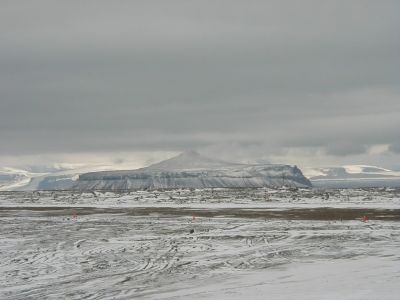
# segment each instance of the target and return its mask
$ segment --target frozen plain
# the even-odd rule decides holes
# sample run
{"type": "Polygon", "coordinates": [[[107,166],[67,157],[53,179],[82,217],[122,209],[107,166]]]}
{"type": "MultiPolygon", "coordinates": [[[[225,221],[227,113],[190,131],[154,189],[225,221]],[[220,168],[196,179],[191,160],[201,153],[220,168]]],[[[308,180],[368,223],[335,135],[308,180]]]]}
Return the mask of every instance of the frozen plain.
{"type": "Polygon", "coordinates": [[[207,189],[203,190],[168,190],[164,191],[110,192],[0,192],[0,299],[244,299],[400,299],[400,189],[321,190],[299,189],[207,189]],[[363,215],[370,216],[367,222],[360,221],[363,215]]]}

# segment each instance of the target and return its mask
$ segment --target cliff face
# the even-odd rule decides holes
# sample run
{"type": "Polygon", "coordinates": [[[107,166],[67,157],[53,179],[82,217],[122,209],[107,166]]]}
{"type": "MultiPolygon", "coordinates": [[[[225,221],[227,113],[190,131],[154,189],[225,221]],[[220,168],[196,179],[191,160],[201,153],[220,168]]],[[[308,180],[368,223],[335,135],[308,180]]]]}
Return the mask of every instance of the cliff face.
{"type": "Polygon", "coordinates": [[[258,164],[241,164],[225,162],[204,157],[195,152],[186,152],[176,157],[145,168],[129,171],[117,171],[95,172],[80,175],[78,180],[71,187],[71,189],[84,190],[94,190],[98,189],[113,190],[145,189],[170,188],[234,188],[279,186],[288,185],[286,186],[309,187],[312,185],[298,168],[286,165],[258,164]]]}

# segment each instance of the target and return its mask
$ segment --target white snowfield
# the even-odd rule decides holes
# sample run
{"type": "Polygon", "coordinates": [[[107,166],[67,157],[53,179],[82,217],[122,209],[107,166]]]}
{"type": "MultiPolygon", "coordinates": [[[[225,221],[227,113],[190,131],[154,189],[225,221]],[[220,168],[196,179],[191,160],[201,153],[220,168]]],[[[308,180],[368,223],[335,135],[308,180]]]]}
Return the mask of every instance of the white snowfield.
{"type": "Polygon", "coordinates": [[[303,173],[312,183],[314,187],[329,188],[353,188],[376,187],[400,187],[400,172],[374,166],[362,165],[346,165],[339,167],[313,168],[304,168],[303,173]]]}
{"type": "Polygon", "coordinates": [[[251,299],[391,299],[399,299],[400,287],[400,189],[319,190],[287,188],[273,189],[243,189],[187,189],[120,192],[74,192],[60,191],[20,192],[0,192],[0,299],[251,299]]]}
{"type": "Polygon", "coordinates": [[[209,282],[198,285],[194,284],[178,291],[165,292],[143,299],[203,299],[236,300],[246,299],[259,300],[269,299],[282,300],[298,299],[317,300],[357,299],[368,300],[385,300],[398,299],[399,288],[400,262],[391,258],[373,257],[368,258],[325,260],[299,263],[295,262],[285,266],[230,276],[218,282],[209,282]]]}

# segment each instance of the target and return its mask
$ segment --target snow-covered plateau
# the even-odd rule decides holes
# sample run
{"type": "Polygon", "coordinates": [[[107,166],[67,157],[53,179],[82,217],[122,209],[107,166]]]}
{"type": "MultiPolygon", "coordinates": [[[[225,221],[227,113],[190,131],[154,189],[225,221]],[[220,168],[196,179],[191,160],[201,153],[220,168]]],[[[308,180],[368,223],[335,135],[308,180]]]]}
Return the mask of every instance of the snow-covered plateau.
{"type": "Polygon", "coordinates": [[[0,299],[267,299],[398,299],[400,272],[400,190],[387,188],[373,189],[320,190],[296,188],[201,189],[143,190],[118,192],[108,191],[60,191],[0,192],[0,299]]]}
{"type": "Polygon", "coordinates": [[[236,188],[284,186],[311,187],[311,183],[296,166],[277,164],[252,164],[232,163],[209,158],[201,155],[194,151],[188,151],[172,158],[143,168],[131,170],[107,170],[104,166],[102,171],[89,170],[84,168],[68,170],[63,170],[59,172],[32,177],[29,181],[17,185],[13,183],[9,186],[3,185],[0,190],[76,190],[80,191],[91,190],[111,190],[115,191],[122,190],[154,189],[161,188],[236,188]]]}
{"type": "Polygon", "coordinates": [[[400,172],[374,166],[362,165],[350,165],[330,167],[305,167],[300,169],[296,166],[281,164],[259,163],[233,163],[206,157],[194,151],[187,151],[177,156],[146,167],[135,169],[132,165],[108,164],[101,164],[95,165],[59,163],[48,166],[27,166],[19,168],[0,167],[0,191],[68,190],[82,191],[105,190],[113,191],[168,188],[247,188],[288,186],[289,187],[311,187],[325,189],[391,187],[400,188],[400,172]]]}

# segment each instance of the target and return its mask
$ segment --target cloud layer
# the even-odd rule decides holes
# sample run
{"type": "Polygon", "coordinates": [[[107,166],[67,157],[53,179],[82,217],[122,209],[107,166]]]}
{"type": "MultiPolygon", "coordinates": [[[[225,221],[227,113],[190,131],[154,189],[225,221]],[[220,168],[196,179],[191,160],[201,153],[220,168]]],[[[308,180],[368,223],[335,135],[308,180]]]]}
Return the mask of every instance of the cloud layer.
{"type": "Polygon", "coordinates": [[[367,159],[372,147],[388,144],[386,154],[379,153],[383,164],[398,164],[400,112],[400,3],[395,1],[235,1],[224,1],[73,1],[2,1],[0,8],[0,156],[7,157],[18,155],[54,155],[58,153],[74,153],[138,151],[179,151],[190,148],[199,148],[211,153],[213,149],[230,148],[245,157],[272,158],[306,161],[317,154],[320,160],[345,161],[346,157],[367,159]]]}

